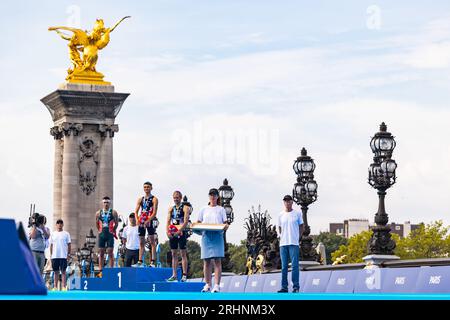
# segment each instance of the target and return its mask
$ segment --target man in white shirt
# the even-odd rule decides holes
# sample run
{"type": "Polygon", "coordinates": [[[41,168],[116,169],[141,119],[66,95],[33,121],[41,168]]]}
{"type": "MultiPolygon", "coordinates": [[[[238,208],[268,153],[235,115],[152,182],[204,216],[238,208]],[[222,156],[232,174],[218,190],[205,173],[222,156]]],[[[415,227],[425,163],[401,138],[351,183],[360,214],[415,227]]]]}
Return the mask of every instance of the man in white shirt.
{"type": "Polygon", "coordinates": [[[287,194],[283,199],[285,208],[286,209],[279,214],[277,223],[280,237],[280,254],[282,266],[282,278],[281,289],[277,292],[282,293],[288,292],[288,264],[290,258],[292,269],[293,292],[295,293],[299,292],[299,242],[301,235],[303,232],[303,224],[302,213],[293,209],[293,197],[287,194]]]}
{"type": "Polygon", "coordinates": [[[130,267],[138,262],[139,258],[140,239],[139,236],[139,227],[137,226],[135,212],[129,214],[129,225],[124,228],[122,236],[124,240],[125,246],[126,247],[125,264],[126,267],[130,267]]]}
{"type": "Polygon", "coordinates": [[[71,247],[71,241],[70,234],[63,230],[63,220],[58,219],[56,223],[56,231],[51,234],[50,239],[50,252],[52,264],[52,268],[54,272],[54,291],[58,287],[59,273],[61,271],[62,286],[61,284],[62,290],[66,290],[66,277],[67,259],[70,255],[71,247]]]}

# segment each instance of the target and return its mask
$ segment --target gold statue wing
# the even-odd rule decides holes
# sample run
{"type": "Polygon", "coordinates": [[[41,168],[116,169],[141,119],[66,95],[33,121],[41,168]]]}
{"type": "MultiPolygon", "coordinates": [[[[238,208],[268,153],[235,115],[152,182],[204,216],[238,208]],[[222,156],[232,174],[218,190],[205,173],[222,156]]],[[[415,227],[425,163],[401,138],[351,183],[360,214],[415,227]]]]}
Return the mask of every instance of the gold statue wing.
{"type": "Polygon", "coordinates": [[[64,30],[68,31],[73,32],[77,39],[77,42],[82,45],[87,44],[88,44],[88,37],[87,32],[84,31],[80,29],[62,26],[58,26],[60,27],[49,27],[48,30],[51,31],[64,30]]]}

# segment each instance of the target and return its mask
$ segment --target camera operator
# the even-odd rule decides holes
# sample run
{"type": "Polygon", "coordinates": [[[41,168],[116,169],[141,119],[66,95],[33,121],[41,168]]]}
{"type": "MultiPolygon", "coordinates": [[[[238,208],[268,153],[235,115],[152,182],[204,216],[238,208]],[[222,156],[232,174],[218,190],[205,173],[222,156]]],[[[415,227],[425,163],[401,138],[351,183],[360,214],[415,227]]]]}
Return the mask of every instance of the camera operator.
{"type": "Polygon", "coordinates": [[[45,257],[46,241],[50,238],[50,233],[49,229],[45,227],[45,223],[46,219],[45,216],[35,213],[32,218],[30,222],[30,230],[29,234],[30,246],[37,265],[40,272],[42,274],[44,269],[45,263],[45,257]]]}

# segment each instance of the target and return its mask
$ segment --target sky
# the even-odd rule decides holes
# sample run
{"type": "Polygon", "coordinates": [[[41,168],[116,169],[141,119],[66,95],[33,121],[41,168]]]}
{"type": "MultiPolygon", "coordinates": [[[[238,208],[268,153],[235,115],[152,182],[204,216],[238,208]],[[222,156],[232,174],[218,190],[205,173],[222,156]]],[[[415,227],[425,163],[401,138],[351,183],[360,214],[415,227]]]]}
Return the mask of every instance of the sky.
{"type": "MultiPolygon", "coordinates": [[[[393,157],[398,164],[396,184],[387,192],[386,209],[392,222],[428,223],[440,219],[450,225],[450,110],[448,104],[450,100],[450,3],[446,1],[284,1],[169,1],[2,1],[0,27],[2,39],[0,54],[0,195],[0,216],[26,222],[31,202],[38,212],[52,216],[53,161],[54,141],[50,135],[51,117],[40,99],[59,87],[70,64],[65,43],[53,32],[46,31],[49,26],[63,25],[91,29],[96,18],[103,18],[108,27],[124,16],[131,15],[111,35],[111,43],[100,52],[97,68],[115,87],[116,92],[131,93],[116,120],[120,131],[114,136],[114,207],[123,216],[133,210],[144,181],[151,181],[160,203],[160,219],[167,213],[173,190],[182,190],[194,206],[193,217],[208,202],[208,189],[220,186],[226,177],[236,193],[232,203],[235,219],[227,234],[227,240],[236,243],[245,238],[244,220],[252,207],[268,211],[273,219],[283,209],[282,196],[291,193],[296,178],[291,166],[304,146],[316,164],[315,178],[318,183],[318,200],[309,207],[308,220],[313,234],[328,230],[330,223],[352,218],[373,220],[378,202],[376,191],[367,184],[367,169],[372,160],[369,142],[383,120],[398,142],[393,157]]],[[[160,240],[167,240],[160,230],[160,240]]]]}

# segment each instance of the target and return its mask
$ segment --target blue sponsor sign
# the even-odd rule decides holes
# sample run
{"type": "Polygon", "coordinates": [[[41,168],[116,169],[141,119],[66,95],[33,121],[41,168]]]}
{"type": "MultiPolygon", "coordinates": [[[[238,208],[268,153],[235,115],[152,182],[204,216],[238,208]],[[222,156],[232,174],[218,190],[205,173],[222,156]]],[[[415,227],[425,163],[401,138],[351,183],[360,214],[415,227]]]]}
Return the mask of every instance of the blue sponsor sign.
{"type": "Polygon", "coordinates": [[[372,267],[374,268],[358,270],[357,278],[354,290],[354,293],[377,293],[381,292],[382,285],[386,270],[378,267],[372,267]]]}
{"type": "MultiPolygon", "coordinates": [[[[219,287],[221,292],[227,292],[228,290],[229,285],[231,281],[232,276],[222,276],[221,279],[219,287]]],[[[212,280],[213,287],[215,284],[215,280],[213,275],[212,280]]]]}
{"type": "Polygon", "coordinates": [[[331,274],[326,290],[327,293],[353,293],[354,287],[360,270],[334,270],[331,274]]]}
{"type": "Polygon", "coordinates": [[[411,267],[409,268],[386,268],[381,291],[388,293],[413,293],[415,289],[417,280],[420,272],[420,267],[411,267]]]}
{"type": "Polygon", "coordinates": [[[325,292],[331,275],[331,271],[327,270],[325,271],[309,271],[305,272],[306,276],[304,286],[301,291],[310,293],[313,292],[325,292]]]}
{"type": "Polygon", "coordinates": [[[438,266],[436,267],[421,267],[415,289],[415,292],[424,293],[450,293],[450,266],[438,266]]]}
{"type": "Polygon", "coordinates": [[[263,274],[255,274],[249,276],[245,287],[245,292],[263,292],[264,282],[265,282],[265,278],[263,274]]]}
{"type": "MultiPolygon", "coordinates": [[[[299,271],[299,278],[300,292],[304,287],[306,279],[307,271],[299,271]]],[[[293,289],[292,277],[292,273],[290,270],[288,273],[288,287],[289,291],[292,291],[293,289]]],[[[279,273],[280,281],[280,289],[281,287],[281,273],[279,273]]]]}
{"type": "Polygon", "coordinates": [[[264,274],[265,279],[263,288],[262,292],[277,292],[281,287],[281,273],[267,273],[269,274],[264,274]]]}
{"type": "Polygon", "coordinates": [[[230,280],[230,282],[228,286],[227,292],[244,292],[247,281],[248,276],[246,275],[243,275],[239,276],[232,276],[230,280]]]}

